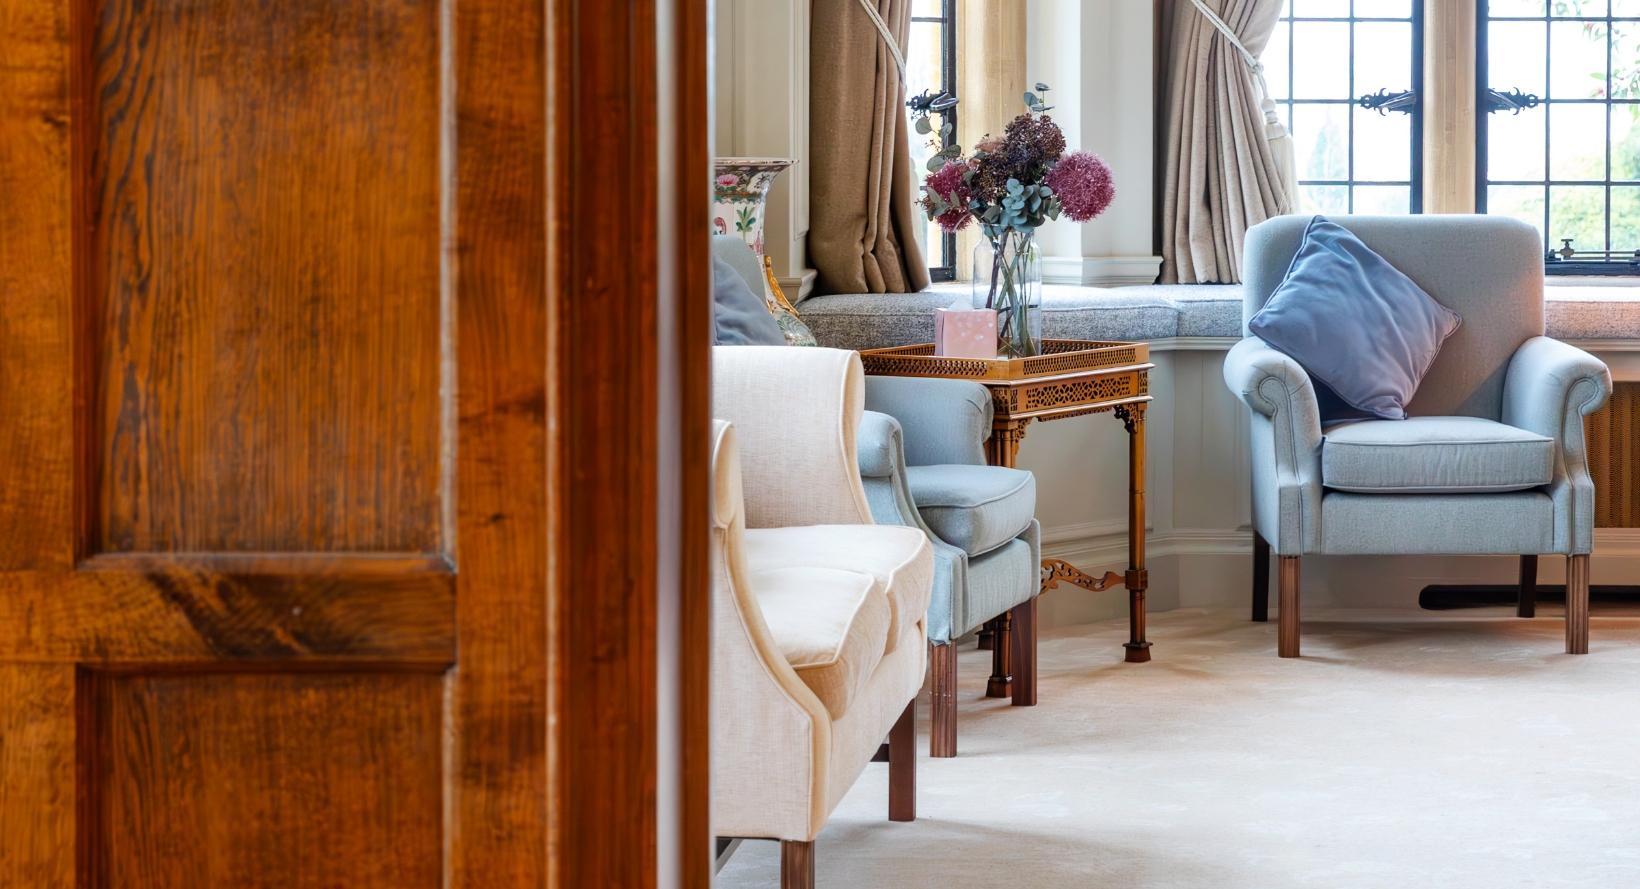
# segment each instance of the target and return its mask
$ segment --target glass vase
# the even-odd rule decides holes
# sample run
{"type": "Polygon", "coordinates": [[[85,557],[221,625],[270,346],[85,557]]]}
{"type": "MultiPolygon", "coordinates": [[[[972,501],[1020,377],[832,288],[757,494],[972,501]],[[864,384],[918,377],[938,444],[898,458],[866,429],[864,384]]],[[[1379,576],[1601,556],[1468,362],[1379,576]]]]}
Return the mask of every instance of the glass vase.
{"type": "Polygon", "coordinates": [[[992,308],[997,314],[997,358],[1031,358],[1041,353],[1041,251],[1036,246],[1036,231],[982,230],[982,237],[974,247],[974,308],[992,308]]]}
{"type": "Polygon", "coordinates": [[[997,311],[998,358],[1024,358],[1041,354],[1042,326],[1042,290],[1040,250],[1034,239],[1034,230],[991,229],[986,228],[976,246],[973,257],[973,288],[972,305],[976,308],[987,308],[997,311]]]}

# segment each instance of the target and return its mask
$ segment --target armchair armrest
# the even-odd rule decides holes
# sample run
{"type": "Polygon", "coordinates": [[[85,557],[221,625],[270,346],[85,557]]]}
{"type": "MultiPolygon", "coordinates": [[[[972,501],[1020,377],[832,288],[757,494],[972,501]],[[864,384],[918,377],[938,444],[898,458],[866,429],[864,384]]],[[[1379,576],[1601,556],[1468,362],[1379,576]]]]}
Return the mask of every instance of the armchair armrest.
{"type": "Polygon", "coordinates": [[[990,394],[984,386],[967,380],[903,377],[867,377],[865,381],[865,409],[893,416],[903,428],[906,465],[917,466],[947,464],[982,465],[986,464],[984,444],[992,432],[993,407],[990,394]]]}
{"type": "Polygon", "coordinates": [[[1319,551],[1322,486],[1321,465],[1322,433],[1315,391],[1308,375],[1296,361],[1252,336],[1233,347],[1224,359],[1223,376],[1227,385],[1252,411],[1253,514],[1254,528],[1283,556],[1319,551]]]}
{"type": "Polygon", "coordinates": [[[1542,335],[1525,341],[1512,358],[1505,379],[1502,423],[1556,439],[1558,458],[1549,492],[1555,504],[1555,551],[1571,555],[1591,552],[1595,490],[1587,468],[1583,418],[1604,406],[1613,388],[1608,368],[1592,355],[1563,342],[1542,335]]]}
{"type": "Polygon", "coordinates": [[[928,638],[942,644],[951,638],[954,592],[966,587],[967,555],[963,550],[940,540],[923,521],[911,498],[906,473],[901,424],[888,414],[868,410],[863,413],[858,439],[859,465],[866,497],[874,520],[878,525],[898,525],[918,528],[929,538],[935,553],[934,581],[927,621],[928,638]]]}

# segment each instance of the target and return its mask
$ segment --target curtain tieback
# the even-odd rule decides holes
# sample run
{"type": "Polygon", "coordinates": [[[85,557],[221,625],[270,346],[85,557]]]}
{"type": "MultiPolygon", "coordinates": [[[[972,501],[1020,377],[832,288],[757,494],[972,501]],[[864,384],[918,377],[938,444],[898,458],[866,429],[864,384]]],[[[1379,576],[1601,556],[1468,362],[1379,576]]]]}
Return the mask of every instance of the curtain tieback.
{"type": "Polygon", "coordinates": [[[1196,9],[1220,32],[1239,53],[1255,78],[1260,96],[1260,107],[1265,119],[1266,140],[1272,145],[1280,179],[1278,186],[1282,192],[1278,197],[1279,214],[1294,213],[1293,198],[1296,192],[1296,160],[1293,140],[1281,121],[1264,75],[1264,65],[1242,43],[1233,30],[1202,0],[1190,0],[1196,9]]]}
{"type": "Polygon", "coordinates": [[[906,76],[906,65],[902,51],[889,29],[871,0],[859,0],[859,4],[866,13],[876,28],[882,40],[888,48],[896,64],[903,84],[906,76]]]}

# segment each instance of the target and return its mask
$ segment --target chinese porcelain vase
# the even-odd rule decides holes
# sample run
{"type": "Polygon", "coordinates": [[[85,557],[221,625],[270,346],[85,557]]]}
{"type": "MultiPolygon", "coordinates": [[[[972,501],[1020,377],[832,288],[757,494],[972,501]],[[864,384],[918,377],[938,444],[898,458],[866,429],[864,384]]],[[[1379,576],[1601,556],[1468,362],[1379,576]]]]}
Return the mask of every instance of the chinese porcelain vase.
{"type": "Polygon", "coordinates": [[[778,174],[795,163],[788,158],[716,158],[714,177],[713,233],[718,234],[734,234],[740,236],[760,258],[764,255],[765,207],[768,192],[778,174]]]}

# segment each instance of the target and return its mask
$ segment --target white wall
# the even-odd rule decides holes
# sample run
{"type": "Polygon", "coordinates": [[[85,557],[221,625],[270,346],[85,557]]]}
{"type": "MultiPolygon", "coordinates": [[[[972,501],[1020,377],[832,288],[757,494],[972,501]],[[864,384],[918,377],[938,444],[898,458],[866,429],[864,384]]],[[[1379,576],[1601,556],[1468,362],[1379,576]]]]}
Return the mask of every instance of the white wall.
{"type": "Polygon", "coordinates": [[[794,299],[812,289],[815,272],[807,267],[805,245],[809,224],[809,0],[715,0],[715,154],[720,157],[771,157],[796,159],[796,163],[778,177],[770,193],[766,215],[765,248],[783,288],[794,299]]]}
{"type": "Polygon", "coordinates": [[[1083,226],[1064,220],[1046,226],[1041,235],[1045,259],[1044,278],[1053,283],[1108,285],[1152,283],[1159,269],[1161,258],[1152,254],[1154,4],[1124,0],[1028,0],[1027,78],[1031,83],[1044,82],[1050,86],[1051,114],[1065,132],[1070,146],[1100,154],[1114,171],[1118,196],[1102,217],[1083,226]]]}

